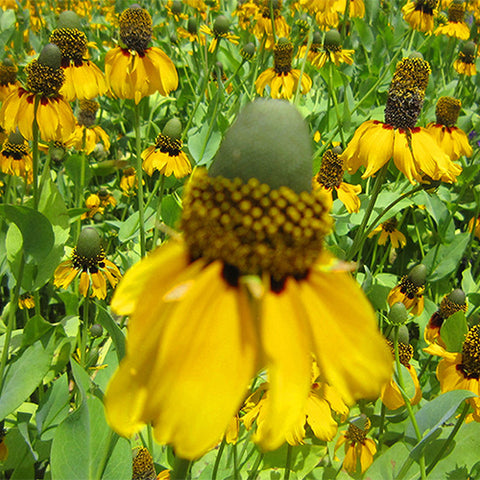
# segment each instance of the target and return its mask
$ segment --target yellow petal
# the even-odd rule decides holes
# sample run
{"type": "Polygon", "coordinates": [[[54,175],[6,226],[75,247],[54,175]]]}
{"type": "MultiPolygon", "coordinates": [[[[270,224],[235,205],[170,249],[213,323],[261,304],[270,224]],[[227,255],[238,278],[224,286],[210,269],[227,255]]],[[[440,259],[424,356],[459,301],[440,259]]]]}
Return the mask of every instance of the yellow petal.
{"type": "Polygon", "coordinates": [[[291,430],[293,426],[303,412],[311,384],[311,349],[309,327],[298,308],[299,296],[295,280],[287,279],[284,289],[278,294],[268,290],[262,301],[262,310],[261,331],[262,345],[268,372],[270,386],[269,399],[265,408],[265,421],[257,431],[257,439],[261,447],[271,450],[279,447],[285,440],[286,433],[291,430]]]}
{"type": "Polygon", "coordinates": [[[347,273],[325,273],[313,270],[305,280],[299,282],[302,294],[302,298],[314,337],[316,360],[322,373],[330,384],[337,389],[348,404],[359,398],[377,398],[384,384],[389,380],[392,373],[392,357],[383,338],[377,328],[375,315],[371,306],[358,285],[347,273]]]}

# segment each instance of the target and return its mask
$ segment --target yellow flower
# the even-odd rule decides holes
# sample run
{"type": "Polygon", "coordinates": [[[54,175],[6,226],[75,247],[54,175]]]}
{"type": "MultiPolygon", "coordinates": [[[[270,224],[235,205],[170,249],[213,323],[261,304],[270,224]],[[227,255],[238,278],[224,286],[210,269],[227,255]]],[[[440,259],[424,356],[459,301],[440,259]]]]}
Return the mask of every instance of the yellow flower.
{"type": "Polygon", "coordinates": [[[99,107],[97,102],[90,100],[83,100],[79,102],[80,110],[74,132],[72,134],[67,141],[66,144],[75,148],[80,151],[84,151],[88,154],[92,153],[99,142],[103,143],[105,150],[109,150],[110,146],[110,140],[108,134],[99,126],[94,125],[96,113],[99,107]]]}
{"type": "Polygon", "coordinates": [[[434,27],[434,18],[438,12],[437,8],[438,4],[438,0],[409,0],[406,5],[402,9],[403,17],[410,25],[414,29],[431,34],[434,27]]]}
{"type": "Polygon", "coordinates": [[[132,471],[132,480],[154,480],[157,478],[153,459],[150,453],[147,448],[143,447],[135,448],[133,452],[132,471]]]}
{"type": "Polygon", "coordinates": [[[305,73],[291,67],[293,48],[292,42],[283,37],[279,39],[274,48],[274,67],[267,69],[259,75],[255,83],[255,87],[258,94],[263,95],[265,89],[267,85],[270,87],[270,97],[278,99],[282,98],[287,99],[292,98],[297,88],[300,81],[300,90],[302,94],[306,94],[311,89],[312,81],[310,77],[305,73]]]}
{"type": "Polygon", "coordinates": [[[136,195],[136,192],[138,188],[138,180],[135,169],[133,167],[129,167],[124,169],[122,173],[122,177],[120,181],[120,188],[125,196],[132,196],[136,195]]]}
{"type": "Polygon", "coordinates": [[[154,146],[151,146],[144,150],[141,155],[143,160],[142,168],[146,171],[148,175],[152,176],[155,170],[159,171],[161,175],[168,177],[173,174],[176,178],[183,178],[192,172],[192,168],[189,159],[182,150],[181,131],[181,125],[178,119],[171,119],[165,126],[163,132],[158,135],[154,146]]]}
{"type": "Polygon", "coordinates": [[[200,32],[207,36],[213,37],[208,49],[209,52],[214,52],[219,44],[220,39],[224,39],[227,40],[236,46],[238,44],[239,36],[232,34],[229,30],[230,26],[230,22],[228,18],[223,15],[219,15],[215,20],[212,28],[206,25],[202,25],[200,28],[200,32]]]}
{"type": "MultiPolygon", "coordinates": [[[[313,371],[311,388],[303,411],[296,422],[292,427],[291,431],[285,432],[285,441],[291,445],[303,445],[306,434],[306,426],[310,427],[315,437],[323,441],[331,441],[336,434],[338,425],[331,413],[333,412],[345,419],[348,414],[348,408],[336,390],[324,382],[317,380],[319,373],[318,365],[313,361],[313,371]]],[[[244,414],[241,419],[247,429],[250,430],[255,420],[257,424],[257,435],[262,437],[262,429],[265,423],[265,416],[268,411],[269,393],[269,384],[265,381],[246,400],[243,409],[244,414]]]]}
{"type": "Polygon", "coordinates": [[[353,185],[343,182],[344,169],[343,162],[339,157],[338,146],[335,149],[326,151],[323,155],[319,173],[313,178],[313,187],[324,189],[331,197],[334,189],[339,199],[345,206],[349,213],[358,212],[361,206],[361,202],[358,196],[362,189],[360,185],[353,185]]]}
{"type": "Polygon", "coordinates": [[[450,352],[438,344],[433,343],[423,350],[429,354],[442,357],[437,367],[436,374],[439,381],[442,393],[455,390],[468,390],[474,393],[477,397],[466,400],[475,410],[474,417],[478,422],[480,419],[480,404],[478,400],[478,396],[480,396],[480,363],[479,359],[480,343],[479,324],[471,327],[463,343],[461,352],[450,352]]]}
{"type": "Polygon", "coordinates": [[[431,123],[425,128],[430,132],[444,152],[449,156],[452,161],[455,161],[464,155],[468,157],[472,155],[473,151],[467,136],[463,130],[455,126],[461,107],[461,101],[451,97],[440,97],[436,106],[436,123],[431,123]]]}
{"type": "Polygon", "coordinates": [[[411,269],[408,275],[404,275],[397,286],[392,289],[389,294],[387,300],[390,306],[391,306],[398,302],[403,303],[408,310],[411,310],[412,315],[420,315],[424,308],[424,299],[423,295],[425,290],[426,268],[424,264],[419,264],[411,269]]]}
{"type": "Polygon", "coordinates": [[[4,142],[0,152],[0,167],[1,171],[9,175],[14,175],[22,177],[29,183],[32,183],[33,179],[33,161],[29,146],[21,135],[17,133],[11,133],[8,138],[4,142]]]}
{"type": "Polygon", "coordinates": [[[375,120],[368,120],[359,127],[342,155],[348,172],[355,173],[361,165],[367,168],[361,178],[372,176],[392,158],[396,166],[412,183],[425,181],[425,178],[447,182],[454,182],[462,170],[460,166],[452,162],[446,153],[444,153],[433,137],[426,129],[414,126],[421,109],[430,71],[428,63],[419,58],[405,58],[398,63],[390,86],[385,113],[385,123],[375,120]]]}
{"type": "Polygon", "coordinates": [[[196,17],[189,17],[187,25],[187,29],[180,27],[177,28],[177,34],[179,38],[184,38],[188,39],[191,43],[198,42],[199,45],[206,45],[206,39],[204,35],[199,35],[197,21],[196,17]]]}
{"type": "Polygon", "coordinates": [[[4,101],[7,96],[20,86],[19,82],[16,80],[18,68],[12,63],[11,59],[5,58],[0,64],[0,102],[4,101]]]}
{"type": "Polygon", "coordinates": [[[4,101],[0,113],[0,123],[7,132],[13,132],[18,128],[20,134],[27,140],[33,140],[33,124],[36,116],[41,138],[46,141],[65,141],[74,129],[75,121],[70,105],[64,100],[59,91],[64,81],[64,74],[60,67],[61,55],[59,48],[52,44],[48,44],[42,51],[37,60],[33,60],[25,69],[27,76],[27,88],[20,87],[12,92],[4,101]],[[35,115],[35,105],[38,105],[37,110],[35,115]]]}
{"type": "Polygon", "coordinates": [[[87,37],[81,30],[80,19],[75,13],[69,11],[60,13],[58,21],[58,28],[55,29],[50,36],[50,42],[58,46],[62,54],[62,66],[65,76],[65,81],[60,91],[66,100],[70,101],[91,99],[97,96],[105,94],[107,89],[104,76],[100,69],[92,62],[87,59],[87,37]]]}
{"type": "Polygon", "coordinates": [[[178,87],[178,77],[176,69],[169,57],[160,49],[156,47],[148,47],[152,33],[152,21],[148,12],[136,5],[125,10],[120,17],[120,37],[127,48],[116,47],[108,52],[105,59],[105,71],[108,88],[116,96],[123,99],[133,99],[137,105],[143,97],[148,96],[158,91],[162,95],[166,96],[178,87]]]}
{"type": "MultiPolygon", "coordinates": [[[[253,18],[255,22],[253,29],[253,34],[255,35],[259,42],[264,42],[264,49],[270,49],[275,47],[275,39],[273,35],[270,7],[270,0],[263,0],[259,6],[259,9],[257,13],[254,17],[250,17],[250,21],[253,18]]],[[[273,5],[273,10],[275,30],[276,38],[288,37],[290,34],[290,27],[283,16],[281,15],[282,1],[278,0],[273,5]]]]}
{"type": "Polygon", "coordinates": [[[467,311],[467,305],[465,293],[460,289],[456,289],[444,297],[441,302],[438,310],[434,312],[424,330],[424,338],[427,343],[437,343],[441,346],[446,347],[440,335],[440,330],[445,320],[458,311],[467,311]]]}
{"type": "Polygon", "coordinates": [[[354,50],[344,50],[341,45],[341,38],[339,32],[336,30],[330,30],[326,32],[322,50],[311,60],[312,65],[318,68],[322,68],[328,60],[338,66],[342,63],[353,64],[353,60],[352,55],[354,54],[354,50]]]}
{"type": "Polygon", "coordinates": [[[476,67],[477,47],[473,41],[467,41],[461,48],[459,52],[457,60],[456,59],[453,65],[458,74],[470,76],[476,75],[476,67]]]}
{"type": "Polygon", "coordinates": [[[393,248],[403,248],[406,244],[406,240],[405,235],[396,229],[398,223],[395,217],[392,218],[382,223],[377,227],[373,230],[372,230],[368,236],[371,237],[379,233],[381,234],[378,240],[378,245],[384,245],[389,237],[392,244],[393,248]]]}
{"type": "Polygon", "coordinates": [[[364,472],[368,469],[373,462],[373,457],[377,451],[375,442],[371,439],[365,437],[371,426],[371,422],[364,414],[351,421],[347,431],[343,432],[339,438],[335,446],[335,453],[344,444],[345,454],[342,466],[346,470],[351,473],[359,471],[364,472]]]}
{"type": "MultiPolygon", "coordinates": [[[[323,30],[327,28],[337,27],[339,20],[339,8],[336,7],[340,2],[329,0],[300,0],[300,4],[302,8],[306,8],[310,14],[314,15],[317,25],[323,30]]],[[[345,8],[341,12],[343,15],[345,8]]]]}
{"type": "Polygon", "coordinates": [[[391,355],[377,329],[375,315],[359,286],[346,271],[335,270],[336,263],[323,247],[323,239],[332,225],[321,193],[311,192],[311,147],[307,126],[295,108],[286,101],[261,100],[247,106],[227,134],[209,172],[199,168],[186,186],[180,227],[184,233],[184,240],[170,241],[128,271],[112,301],[112,307],[118,314],[129,315],[128,352],[107,388],[105,399],[107,420],[118,433],[129,437],[152,420],[156,441],[173,445],[178,456],[190,459],[198,458],[216,444],[239,409],[251,380],[259,371],[266,370],[270,379],[269,401],[261,434],[256,439],[263,449],[277,449],[303,412],[311,387],[311,355],[315,355],[323,378],[350,404],[357,398],[374,398],[391,375],[391,355]]]}
{"type": "Polygon", "coordinates": [[[436,35],[446,35],[450,37],[458,38],[464,40],[468,40],[470,36],[470,27],[464,22],[465,12],[465,4],[462,2],[452,1],[448,7],[448,18],[446,23],[438,26],[434,33],[436,35]]]}
{"type": "Polygon", "coordinates": [[[473,218],[471,218],[468,224],[468,229],[469,233],[474,231],[474,235],[479,239],[480,239],[480,217],[475,218],[474,216],[473,218]]]}
{"type": "Polygon", "coordinates": [[[259,12],[260,6],[253,0],[249,0],[242,2],[238,2],[236,7],[232,14],[234,16],[238,16],[238,24],[241,29],[246,30],[250,30],[252,21],[252,18],[255,18],[259,12]]]}
{"type": "MultiPolygon", "coordinates": [[[[410,364],[414,351],[412,346],[408,343],[399,342],[398,345],[399,358],[400,362],[407,370],[410,376],[414,386],[414,394],[409,400],[411,405],[415,405],[419,403],[422,398],[422,393],[415,368],[410,364]]],[[[389,383],[385,385],[382,391],[381,396],[382,401],[387,408],[391,410],[395,410],[405,405],[405,401],[396,382],[392,376],[389,383]]],[[[391,340],[386,340],[392,352],[394,356],[394,346],[391,340]]]]}
{"type": "Polygon", "coordinates": [[[113,288],[117,285],[121,277],[120,271],[116,265],[105,257],[104,251],[100,244],[100,238],[97,232],[91,227],[85,227],[81,233],[77,245],[73,250],[71,258],[61,263],[56,269],[54,273],[54,286],[66,289],[77,276],[80,275],[79,291],[85,298],[88,294],[91,286],[91,296],[100,299],[106,298],[107,292],[107,280],[113,288]]]}
{"type": "Polygon", "coordinates": [[[20,309],[31,309],[35,307],[35,301],[33,296],[29,293],[25,293],[21,295],[20,294],[18,301],[18,305],[20,309]]]}

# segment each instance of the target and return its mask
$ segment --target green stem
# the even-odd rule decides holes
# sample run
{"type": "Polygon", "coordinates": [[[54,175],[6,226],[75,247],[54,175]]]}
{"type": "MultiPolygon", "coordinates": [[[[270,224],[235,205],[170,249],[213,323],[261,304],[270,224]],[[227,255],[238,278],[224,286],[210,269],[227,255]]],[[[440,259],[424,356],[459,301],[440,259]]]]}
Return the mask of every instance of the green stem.
{"type": "Polygon", "coordinates": [[[247,479],[248,480],[254,480],[256,477],[258,470],[263,459],[263,453],[261,452],[259,452],[252,468],[247,479]]]}
{"type": "Polygon", "coordinates": [[[212,474],[212,480],[216,480],[220,463],[226,443],[225,438],[224,438],[221,443],[217,452],[217,453],[214,464],[212,474]]]}
{"type": "Polygon", "coordinates": [[[140,115],[139,104],[134,104],[134,129],[135,135],[136,157],[136,173],[138,181],[138,190],[137,194],[138,198],[139,222],[140,242],[140,251],[141,257],[144,257],[146,253],[145,228],[144,221],[144,201],[143,180],[142,157],[141,159],[142,150],[140,130],[140,115]]]}
{"type": "Polygon", "coordinates": [[[287,444],[287,452],[285,469],[284,476],[284,480],[289,480],[290,476],[291,469],[292,455],[292,446],[289,444],[287,444]]]}
{"type": "MultiPolygon", "coordinates": [[[[398,344],[399,330],[399,325],[394,325],[394,349],[396,369],[396,374],[400,392],[403,398],[408,414],[410,420],[414,429],[416,438],[419,443],[422,439],[422,435],[415,417],[409,397],[405,392],[405,385],[400,361],[398,344]]],[[[418,461],[422,480],[426,479],[425,463],[424,454],[422,453],[418,461]]]]}
{"type": "Polygon", "coordinates": [[[20,258],[20,262],[16,285],[10,298],[10,302],[8,312],[8,320],[5,335],[5,337],[2,354],[0,362],[0,393],[3,386],[5,368],[7,363],[11,338],[12,334],[16,327],[15,316],[17,309],[19,296],[25,265],[25,258],[23,252],[20,258]]]}
{"type": "Polygon", "coordinates": [[[161,173],[160,186],[160,192],[158,196],[158,202],[155,220],[155,224],[153,240],[152,249],[156,249],[159,233],[159,229],[156,227],[160,224],[162,216],[161,212],[162,208],[162,201],[164,194],[165,175],[161,173]]]}
{"type": "Polygon", "coordinates": [[[349,251],[347,252],[346,259],[348,261],[352,260],[362,247],[366,237],[365,232],[366,227],[385,179],[388,168],[388,161],[380,170],[378,173],[370,196],[370,200],[360,226],[357,231],[349,251]]]}
{"type": "Polygon", "coordinates": [[[469,410],[470,406],[466,401],[462,412],[458,418],[456,423],[450,434],[435,458],[425,471],[428,476],[430,473],[441,459],[442,459],[445,453],[448,449],[453,440],[464,421],[469,410]]]}
{"type": "Polygon", "coordinates": [[[311,30],[309,30],[307,43],[304,58],[303,56],[300,71],[300,73],[296,89],[293,102],[296,105],[300,97],[299,96],[301,88],[302,78],[304,74],[304,70],[306,65],[307,60],[309,51],[311,47],[313,40],[313,34],[311,30]]]}
{"type": "Polygon", "coordinates": [[[107,447],[104,451],[104,454],[102,456],[96,472],[95,480],[101,480],[103,476],[108,460],[112,452],[113,448],[118,440],[118,436],[113,430],[109,429],[108,436],[106,442],[107,447]]]}
{"type": "Polygon", "coordinates": [[[33,193],[34,209],[37,210],[39,202],[38,185],[39,158],[39,128],[37,120],[37,113],[40,100],[39,96],[35,96],[34,105],[34,118],[32,126],[33,139],[32,144],[32,159],[33,181],[32,188],[33,186],[33,193]]]}
{"type": "Polygon", "coordinates": [[[82,365],[86,366],[86,349],[88,338],[89,319],[89,315],[90,299],[87,292],[87,296],[84,298],[83,307],[83,322],[80,334],[79,344],[80,356],[80,360],[82,365]]]}
{"type": "Polygon", "coordinates": [[[328,64],[329,76],[327,86],[328,92],[332,99],[334,104],[337,121],[337,130],[339,131],[342,143],[342,145],[346,146],[343,129],[343,120],[341,117],[339,109],[338,100],[335,91],[333,87],[333,70],[334,66],[331,62],[328,64]]]}
{"type": "Polygon", "coordinates": [[[174,468],[170,477],[171,480],[186,480],[189,476],[189,471],[192,464],[192,461],[178,457],[176,457],[175,462],[174,468]]]}

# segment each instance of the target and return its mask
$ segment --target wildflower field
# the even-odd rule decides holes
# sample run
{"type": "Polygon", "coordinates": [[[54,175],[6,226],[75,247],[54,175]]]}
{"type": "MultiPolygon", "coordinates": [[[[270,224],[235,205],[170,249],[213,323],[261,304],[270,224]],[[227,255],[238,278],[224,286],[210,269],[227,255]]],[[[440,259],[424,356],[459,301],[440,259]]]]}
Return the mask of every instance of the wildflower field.
{"type": "Polygon", "coordinates": [[[166,1],[0,0],[0,233],[0,479],[101,480],[205,479],[220,480],[347,480],[480,479],[480,123],[477,64],[480,18],[480,0],[170,0],[166,1]]]}

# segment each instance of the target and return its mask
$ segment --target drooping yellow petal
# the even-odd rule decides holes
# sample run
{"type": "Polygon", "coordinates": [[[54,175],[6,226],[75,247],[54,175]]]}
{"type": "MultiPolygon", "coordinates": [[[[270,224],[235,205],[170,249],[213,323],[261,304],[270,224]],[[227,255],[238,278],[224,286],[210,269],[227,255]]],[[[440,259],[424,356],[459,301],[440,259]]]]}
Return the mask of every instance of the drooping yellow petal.
{"type": "Polygon", "coordinates": [[[153,418],[155,438],[160,442],[172,444],[179,456],[192,459],[199,457],[221,439],[231,419],[239,408],[257,366],[257,348],[252,318],[239,297],[240,292],[226,283],[221,275],[222,263],[214,262],[204,269],[188,294],[165,321],[148,387],[150,395],[145,412],[148,418],[153,418]]]}
{"type": "Polygon", "coordinates": [[[262,345],[270,383],[269,400],[265,407],[265,421],[257,431],[257,438],[260,446],[269,450],[277,448],[285,441],[286,433],[292,429],[299,416],[303,414],[304,408],[311,385],[311,349],[309,328],[298,308],[299,298],[295,280],[287,279],[283,291],[278,294],[268,290],[262,300],[261,329],[262,345]]]}
{"type": "Polygon", "coordinates": [[[359,398],[376,398],[380,393],[382,387],[389,380],[392,373],[391,353],[377,328],[375,315],[371,306],[358,285],[347,273],[325,273],[313,270],[304,281],[299,282],[304,306],[314,337],[316,359],[322,374],[331,385],[336,388],[348,404],[359,398]]]}

